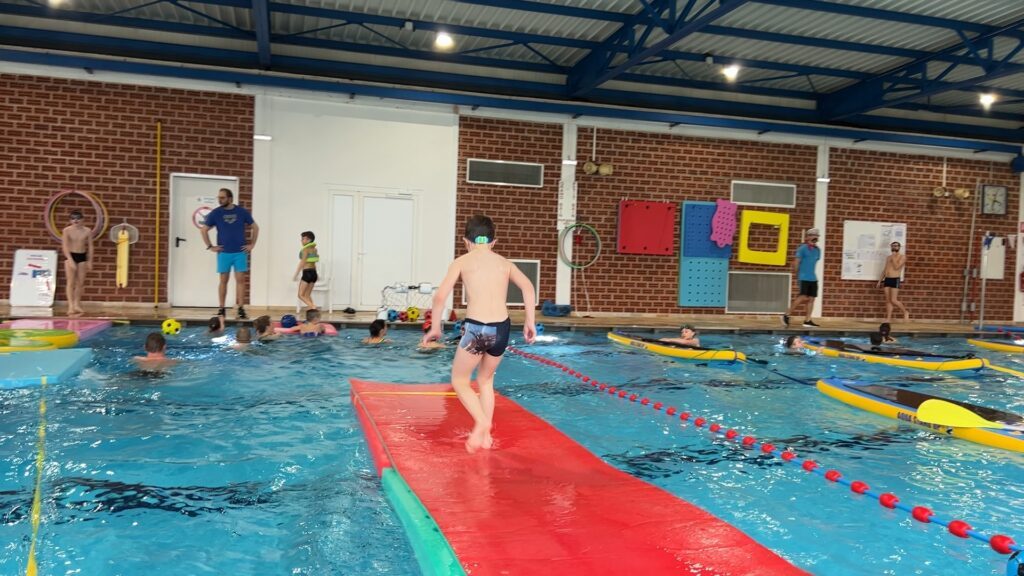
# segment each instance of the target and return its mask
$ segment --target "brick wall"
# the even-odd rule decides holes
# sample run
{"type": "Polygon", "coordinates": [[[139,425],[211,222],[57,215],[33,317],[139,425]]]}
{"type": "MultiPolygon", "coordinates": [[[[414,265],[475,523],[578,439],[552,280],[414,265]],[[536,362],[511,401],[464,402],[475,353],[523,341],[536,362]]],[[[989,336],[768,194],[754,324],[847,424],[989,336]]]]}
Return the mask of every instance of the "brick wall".
{"type": "MultiPolygon", "coordinates": [[[[1019,197],[1019,179],[1005,163],[951,159],[947,161],[947,188],[970,188],[973,196],[967,202],[953,197],[936,199],[930,192],[942,183],[943,159],[933,157],[833,148],[830,158],[830,177],[828,216],[828,239],[825,257],[826,293],[823,302],[824,316],[875,318],[884,317],[884,300],[874,282],[841,280],[841,257],[843,223],[846,219],[907,223],[908,260],[905,285],[899,295],[913,317],[928,319],[959,319],[963,287],[962,271],[966,265],[975,188],[977,183],[1002,185],[1008,188],[1007,216],[977,216],[975,242],[987,229],[1001,235],[1015,234],[1019,197]]],[[[1012,321],[1015,251],[1008,249],[1006,280],[988,280],[986,288],[986,319],[1012,321]]],[[[980,283],[971,281],[970,302],[980,302],[980,283]]],[[[979,266],[978,249],[976,245],[971,267],[979,266]]],[[[974,318],[976,313],[968,313],[968,318],[974,318]]]]}
{"type": "MultiPolygon", "coordinates": [[[[119,223],[125,219],[140,230],[140,241],[132,247],[128,289],[115,288],[115,246],[105,235],[95,242],[95,263],[84,290],[84,301],[152,302],[153,270],[158,249],[162,263],[166,263],[166,256],[169,173],[180,172],[239,176],[240,188],[235,197],[246,203],[252,191],[253,98],[249,96],[16,75],[0,75],[0,124],[5,138],[0,139],[0,221],[6,224],[0,234],[0,298],[8,298],[14,250],[20,248],[59,249],[59,242],[50,236],[43,226],[44,208],[51,195],[66,188],[93,192],[108,209],[110,222],[119,223]],[[161,237],[157,239],[154,226],[156,153],[155,134],[157,120],[162,122],[161,237]]],[[[87,203],[72,198],[60,203],[56,211],[59,228],[67,224],[67,214],[74,208],[82,209],[90,226],[96,219],[87,203]]],[[[166,302],[166,264],[161,266],[159,301],[166,302]]],[[[64,300],[62,263],[57,300],[64,300]]]]}
{"type": "MultiPolygon", "coordinates": [[[[813,213],[816,149],[811,147],[690,138],[630,131],[598,130],[597,160],[615,165],[613,176],[586,176],[578,166],[578,220],[595,226],[604,244],[598,262],[581,273],[575,273],[572,298],[578,311],[653,313],[724,313],[722,308],[678,308],[679,226],[676,221],[673,256],[619,255],[615,249],[619,200],[625,198],[680,203],[686,200],[710,201],[729,197],[731,179],[751,179],[795,183],[798,188],[797,208],[791,210],[790,253],[798,246],[800,231],[812,225],[813,213]]],[[[557,189],[561,166],[561,129],[559,125],[464,117],[460,124],[460,156],[456,240],[457,252],[462,254],[461,227],[467,217],[479,211],[496,217],[500,252],[511,258],[541,258],[541,300],[554,298],[557,250],[557,189]],[[501,159],[545,163],[545,185],[542,189],[470,185],[465,182],[465,158],[501,159]]],[[[774,230],[755,228],[750,245],[758,249],[774,249],[774,230]]],[[[591,156],[591,128],[579,129],[577,158],[581,161],[591,156]]],[[[787,268],[737,263],[734,255],[731,270],[789,271],[787,268]]],[[[574,261],[586,260],[593,248],[587,236],[574,248],[574,261]]]]}
{"type": "MultiPolygon", "coordinates": [[[[618,207],[621,199],[673,202],[678,205],[685,201],[710,201],[730,197],[730,181],[735,180],[755,180],[791,183],[797,185],[797,206],[792,209],[756,208],[765,211],[790,213],[789,254],[793,253],[801,238],[801,231],[813,224],[816,147],[682,137],[673,135],[597,129],[596,161],[614,164],[614,174],[609,176],[586,175],[578,171],[578,220],[593,225],[602,237],[603,250],[599,260],[582,274],[576,273],[573,288],[573,303],[577,309],[585,310],[587,291],[592,310],[638,313],[722,314],[724,308],[682,308],[678,306],[679,274],[679,221],[674,230],[674,248],[671,256],[616,254],[618,207]]],[[[753,227],[750,246],[759,250],[774,250],[777,235],[767,227],[753,227]]],[[[592,128],[580,128],[577,155],[581,162],[592,154],[592,128]]],[[[792,268],[738,263],[734,246],[730,270],[751,270],[787,273],[792,268]]]]}
{"type": "MultiPolygon", "coordinates": [[[[498,242],[495,250],[507,258],[541,260],[540,298],[554,300],[556,267],[554,256],[557,244],[556,226],[558,185],[561,168],[562,127],[557,124],[545,124],[462,116],[460,123],[455,242],[457,256],[465,253],[462,237],[466,220],[474,214],[489,215],[495,222],[498,242]],[[471,184],[466,182],[466,162],[467,158],[538,163],[544,164],[544,187],[534,188],[471,184]]],[[[457,286],[454,295],[456,308],[462,306],[461,286],[457,286]]]]}

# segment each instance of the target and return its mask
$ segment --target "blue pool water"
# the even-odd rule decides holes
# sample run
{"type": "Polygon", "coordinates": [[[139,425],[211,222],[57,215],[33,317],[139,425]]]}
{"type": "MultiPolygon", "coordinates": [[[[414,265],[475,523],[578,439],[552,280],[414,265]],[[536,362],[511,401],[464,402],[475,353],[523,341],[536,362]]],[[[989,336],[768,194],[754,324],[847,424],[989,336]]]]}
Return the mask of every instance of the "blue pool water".
{"type": "MultiPolygon", "coordinates": [[[[92,342],[97,360],[70,384],[49,387],[42,523],[38,545],[40,574],[418,574],[417,566],[400,525],[385,500],[349,402],[347,376],[399,382],[446,381],[452,352],[424,355],[411,350],[418,333],[394,330],[394,346],[377,349],[360,347],[363,330],[344,330],[338,338],[287,338],[242,354],[189,329],[171,342],[170,354],[187,360],[162,379],[134,373],[131,361],[148,329],[120,327],[92,342]]],[[[797,467],[741,449],[655,411],[602,394],[549,367],[509,355],[499,372],[498,390],[544,418],[613,465],[709,510],[812,573],[831,575],[890,574],[1004,575],[1006,559],[978,541],[957,539],[937,525],[924,525],[797,467]]],[[[672,361],[606,342],[603,334],[562,333],[529,349],[593,376],[729,425],[871,484],[873,492],[895,492],[905,504],[928,506],[944,518],[962,518],[980,530],[1024,538],[1024,456],[928,433],[842,404],[801,383],[756,366],[724,367],[672,361]]],[[[1024,414],[1023,382],[999,373],[959,379],[837,359],[778,356],[778,337],[710,335],[704,345],[732,344],[798,381],[833,375],[899,385],[1024,414]]],[[[29,550],[40,388],[0,390],[0,506],[3,512],[0,574],[22,574],[29,550]]],[[[940,351],[969,350],[962,340],[919,339],[903,344],[940,351]]],[[[1012,356],[985,352],[997,364],[1024,369],[1012,356]]]]}

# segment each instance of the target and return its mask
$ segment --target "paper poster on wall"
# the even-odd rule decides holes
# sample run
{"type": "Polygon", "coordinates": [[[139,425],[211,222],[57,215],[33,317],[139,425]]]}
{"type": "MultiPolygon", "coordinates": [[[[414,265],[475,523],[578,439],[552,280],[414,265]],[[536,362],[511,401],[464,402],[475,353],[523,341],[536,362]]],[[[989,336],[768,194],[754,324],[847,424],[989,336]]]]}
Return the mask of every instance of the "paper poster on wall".
{"type": "Polygon", "coordinates": [[[56,288],[56,276],[57,254],[56,250],[38,250],[22,249],[16,251],[14,261],[14,268],[11,281],[10,298],[10,306],[15,307],[52,307],[56,288]]]}
{"type": "Polygon", "coordinates": [[[902,246],[902,253],[907,254],[906,231],[906,224],[848,220],[844,222],[841,278],[845,280],[867,280],[876,281],[881,278],[886,259],[891,254],[890,243],[899,242],[902,246]]]}

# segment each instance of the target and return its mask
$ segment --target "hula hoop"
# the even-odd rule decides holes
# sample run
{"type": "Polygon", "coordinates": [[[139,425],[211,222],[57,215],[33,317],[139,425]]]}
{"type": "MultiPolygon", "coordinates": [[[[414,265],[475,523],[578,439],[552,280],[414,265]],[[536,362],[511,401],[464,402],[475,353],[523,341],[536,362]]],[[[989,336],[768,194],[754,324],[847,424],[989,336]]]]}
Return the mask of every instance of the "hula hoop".
{"type": "Polygon", "coordinates": [[[59,201],[65,197],[71,195],[78,195],[87,199],[96,213],[96,222],[92,230],[92,237],[94,241],[99,239],[105,231],[108,218],[108,213],[104,204],[96,197],[90,193],[76,190],[63,190],[54,194],[49,200],[46,206],[44,214],[44,220],[48,231],[56,240],[62,240],[62,231],[57,227],[55,209],[59,201]]]}
{"type": "Polygon", "coordinates": [[[598,233],[592,226],[582,223],[574,223],[564,228],[559,237],[559,247],[558,254],[563,263],[574,269],[584,269],[594,264],[598,259],[601,253],[602,246],[600,237],[598,233]],[[593,235],[596,242],[596,249],[595,253],[591,259],[585,263],[581,264],[575,264],[566,256],[564,248],[564,242],[569,233],[577,228],[588,231],[593,235]]]}

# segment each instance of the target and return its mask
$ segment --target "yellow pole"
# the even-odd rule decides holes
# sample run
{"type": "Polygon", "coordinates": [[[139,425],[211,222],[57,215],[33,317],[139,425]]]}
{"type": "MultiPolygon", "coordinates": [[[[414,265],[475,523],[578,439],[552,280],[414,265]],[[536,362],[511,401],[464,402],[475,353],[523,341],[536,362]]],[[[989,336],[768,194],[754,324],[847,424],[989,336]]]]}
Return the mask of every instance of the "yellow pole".
{"type": "Polygon", "coordinates": [[[161,213],[161,144],[162,122],[157,120],[156,127],[156,155],[155,188],[156,194],[155,217],[155,241],[154,278],[154,309],[157,309],[159,305],[159,281],[161,237],[160,233],[161,213]]]}

